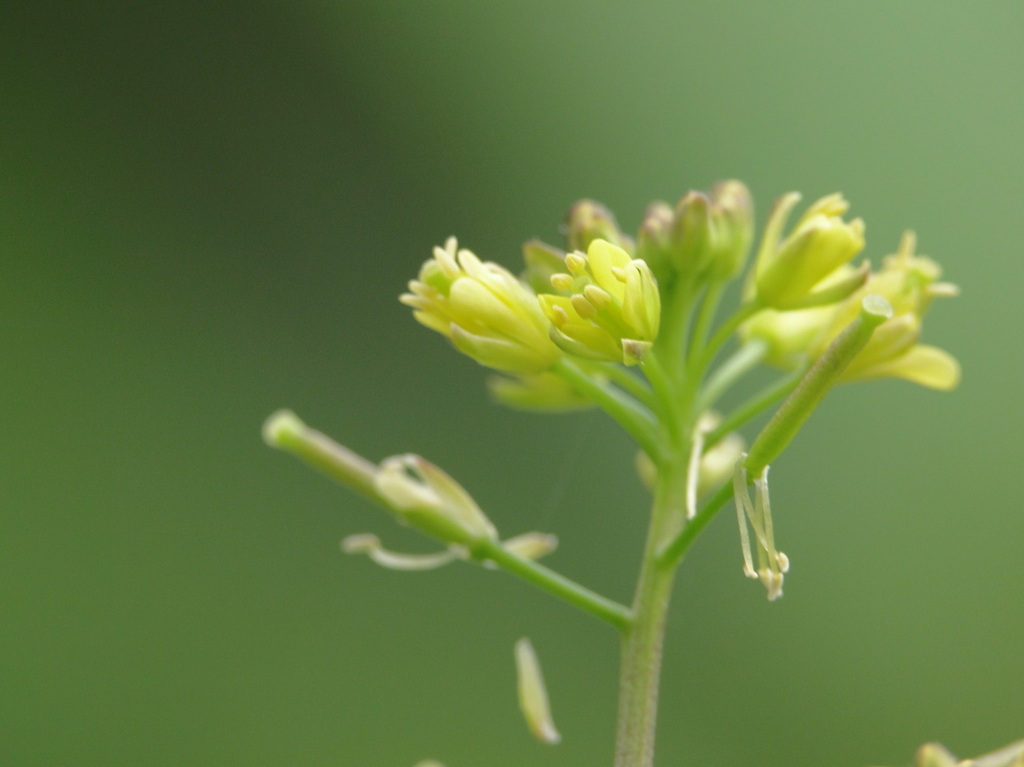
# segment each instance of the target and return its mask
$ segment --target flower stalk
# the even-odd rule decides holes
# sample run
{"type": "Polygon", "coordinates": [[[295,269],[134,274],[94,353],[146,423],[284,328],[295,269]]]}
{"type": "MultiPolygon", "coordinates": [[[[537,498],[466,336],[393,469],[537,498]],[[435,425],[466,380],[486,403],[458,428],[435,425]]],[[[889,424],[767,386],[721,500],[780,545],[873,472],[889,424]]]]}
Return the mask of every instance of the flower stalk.
{"type": "MultiPolygon", "coordinates": [[[[401,298],[422,325],[447,338],[459,352],[500,374],[489,382],[494,398],[510,407],[544,413],[595,407],[614,419],[640,450],[637,466],[653,497],[632,604],[621,605],[537,562],[555,548],[555,536],[531,532],[504,539],[467,491],[448,474],[417,455],[397,455],[375,465],[281,410],[263,428],[266,442],[291,453],[391,512],[394,518],[442,544],[443,550],[429,554],[392,553],[372,533],[347,536],[342,548],[393,569],[424,570],[461,560],[508,572],[617,629],[621,644],[615,767],[653,767],[665,630],[677,570],[690,548],[731,497],[736,500],[745,575],[761,580],[771,601],[780,597],[789,559],[777,548],[766,473],[830,390],[840,383],[894,376],[942,391],[956,386],[960,368],[948,352],[919,343],[924,313],[934,297],[955,295],[956,287],[939,281],[939,265],[915,253],[916,239],[909,233],[879,271],[849,264],[866,246],[864,221],[845,218],[849,205],[838,193],[811,203],[788,232],[786,223],[801,199],[795,192],[780,197],[770,212],[753,259],[742,277],[755,241],[753,203],[744,184],[728,180],[705,192],[689,192],[675,205],[651,203],[635,239],[622,231],[610,210],[588,199],[574,205],[565,219],[565,249],[533,240],[524,245],[521,277],[460,247],[454,237],[435,250],[401,298]],[[723,416],[715,412],[734,385],[763,363],[790,372],[723,416]],[[779,406],[745,453],[741,429],[774,406],[779,406]],[[743,277],[738,306],[716,323],[730,280],[743,277]]],[[[520,705],[533,735],[548,745],[558,741],[536,655],[527,639],[516,646],[520,705]]],[[[932,748],[921,763],[944,764],[942,751],[932,748]]]]}

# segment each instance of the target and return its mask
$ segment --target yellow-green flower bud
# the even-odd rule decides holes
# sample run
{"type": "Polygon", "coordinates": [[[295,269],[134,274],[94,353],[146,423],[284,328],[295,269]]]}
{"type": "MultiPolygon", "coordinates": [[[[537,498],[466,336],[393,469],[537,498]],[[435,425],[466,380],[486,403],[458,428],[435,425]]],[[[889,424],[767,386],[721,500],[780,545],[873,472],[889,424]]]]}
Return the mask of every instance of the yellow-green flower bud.
{"type": "Polygon", "coordinates": [[[636,248],[636,257],[646,262],[659,281],[663,283],[669,282],[674,275],[673,256],[673,248],[671,238],[674,221],[674,210],[664,201],[656,201],[649,205],[639,230],[636,248]]]}
{"type": "Polygon", "coordinates": [[[591,242],[597,239],[603,239],[631,253],[635,250],[633,240],[622,233],[611,211],[602,204],[592,200],[586,199],[576,202],[566,214],[565,235],[568,251],[587,251],[591,242]]]}
{"type": "Polygon", "coordinates": [[[446,543],[463,546],[472,551],[477,544],[498,539],[496,530],[471,497],[458,483],[438,467],[417,455],[408,454],[390,457],[382,462],[375,477],[375,489],[383,501],[396,512],[399,518],[421,531],[446,543]]]}
{"type": "Polygon", "coordinates": [[[717,238],[716,225],[711,213],[711,202],[705,194],[695,191],[689,191],[676,205],[671,239],[674,247],[674,266],[681,273],[694,276],[703,273],[712,256],[712,252],[717,238]]]}
{"type": "Polygon", "coordinates": [[[806,306],[813,289],[861,251],[864,245],[864,223],[859,218],[849,222],[842,219],[848,208],[848,203],[838,194],[830,195],[814,203],[797,223],[792,232],[782,240],[777,239],[790,211],[799,199],[799,195],[791,194],[782,198],[774,208],[765,231],[756,269],[756,292],[762,304],[775,309],[788,309],[806,306]]]}
{"type": "Polygon", "coordinates": [[[541,308],[552,324],[551,337],[558,346],[567,352],[581,357],[634,364],[641,361],[657,336],[660,319],[660,298],[656,279],[645,261],[631,258],[623,249],[607,241],[598,239],[591,242],[586,254],[578,252],[568,254],[565,261],[569,274],[554,275],[551,279],[553,288],[569,295],[542,294],[539,298],[541,308]]]}
{"type": "Polygon", "coordinates": [[[410,292],[402,295],[400,300],[414,309],[414,317],[425,326],[448,337],[459,350],[486,366],[510,372],[535,373],[548,369],[561,354],[549,337],[549,323],[537,305],[536,294],[501,266],[488,262],[482,262],[470,250],[458,249],[456,238],[448,238],[444,248],[434,248],[434,257],[424,264],[417,279],[409,283],[410,292]]]}
{"type": "Polygon", "coordinates": [[[695,276],[704,275],[713,280],[719,281],[733,278],[742,268],[753,237],[753,209],[751,197],[745,185],[738,181],[730,180],[717,183],[707,195],[692,190],[682,198],[676,208],[672,232],[675,268],[681,273],[695,276]]]}
{"type": "Polygon", "coordinates": [[[715,225],[715,235],[714,250],[708,264],[708,275],[711,279],[720,281],[730,279],[735,276],[742,270],[753,239],[754,221],[752,199],[748,189],[742,182],[735,180],[727,180],[714,185],[710,192],[712,218],[715,225]]]}

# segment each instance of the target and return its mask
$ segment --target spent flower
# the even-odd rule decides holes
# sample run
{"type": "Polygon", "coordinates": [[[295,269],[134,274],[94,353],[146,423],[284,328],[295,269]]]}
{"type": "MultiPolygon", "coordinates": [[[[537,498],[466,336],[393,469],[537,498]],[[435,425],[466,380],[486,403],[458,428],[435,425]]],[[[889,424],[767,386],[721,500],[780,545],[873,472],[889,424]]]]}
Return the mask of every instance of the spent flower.
{"type": "Polygon", "coordinates": [[[393,509],[402,520],[423,532],[446,543],[464,546],[471,551],[480,543],[497,540],[497,531],[464,488],[437,466],[417,455],[406,454],[389,457],[383,461],[375,477],[375,488],[385,503],[393,509]]]}

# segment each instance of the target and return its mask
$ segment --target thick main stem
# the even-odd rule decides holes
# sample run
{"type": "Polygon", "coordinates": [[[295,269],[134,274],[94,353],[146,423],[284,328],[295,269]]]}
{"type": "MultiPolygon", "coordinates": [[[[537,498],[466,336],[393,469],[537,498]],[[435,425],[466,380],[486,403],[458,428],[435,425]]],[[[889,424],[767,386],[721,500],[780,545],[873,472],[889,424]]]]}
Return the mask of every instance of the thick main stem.
{"type": "Polygon", "coordinates": [[[633,620],[622,632],[622,645],[616,755],[615,767],[653,767],[658,696],[666,619],[677,562],[659,562],[658,553],[661,547],[677,533],[685,521],[685,508],[688,450],[681,448],[659,470],[651,522],[642,565],[632,608],[633,620]]]}

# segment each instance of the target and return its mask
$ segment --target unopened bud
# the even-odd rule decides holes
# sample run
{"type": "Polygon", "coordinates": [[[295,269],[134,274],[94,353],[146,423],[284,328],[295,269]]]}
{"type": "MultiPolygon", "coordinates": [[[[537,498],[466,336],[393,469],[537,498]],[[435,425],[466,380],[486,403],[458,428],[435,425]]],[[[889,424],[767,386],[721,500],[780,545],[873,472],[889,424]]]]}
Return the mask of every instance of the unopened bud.
{"type": "Polygon", "coordinates": [[[575,202],[566,215],[565,234],[568,251],[579,250],[585,252],[594,239],[603,239],[629,252],[633,251],[634,245],[633,240],[622,233],[611,211],[602,204],[592,200],[586,199],[575,202]]]}

